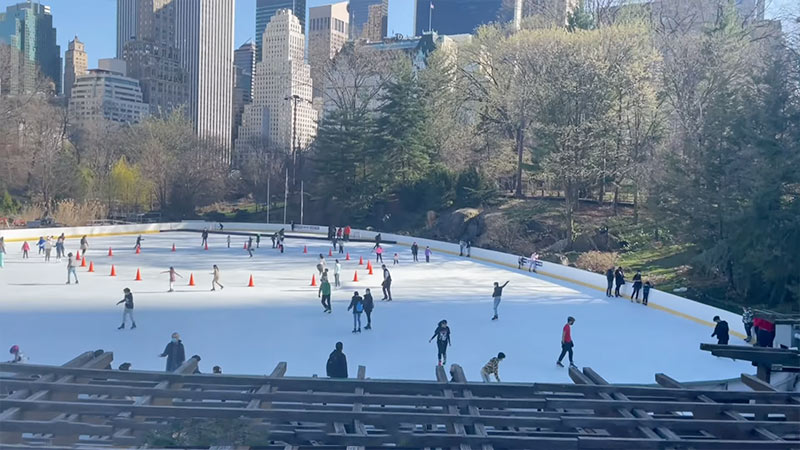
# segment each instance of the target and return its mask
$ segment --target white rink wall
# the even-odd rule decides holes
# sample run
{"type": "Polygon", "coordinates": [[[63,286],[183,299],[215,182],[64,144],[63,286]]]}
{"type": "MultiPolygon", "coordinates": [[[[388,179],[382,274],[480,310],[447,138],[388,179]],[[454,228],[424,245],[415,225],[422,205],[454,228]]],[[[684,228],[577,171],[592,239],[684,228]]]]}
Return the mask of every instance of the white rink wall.
{"type": "MultiPolygon", "coordinates": [[[[78,238],[84,235],[91,236],[110,236],[114,235],[158,233],[162,231],[187,231],[208,229],[215,232],[219,222],[193,221],[165,223],[75,227],[18,229],[0,230],[0,236],[4,237],[6,242],[36,241],[41,236],[57,236],[63,233],[69,238],[78,238]]],[[[740,328],[741,315],[730,312],[669,293],[654,289],[650,291],[649,303],[651,307],[713,328],[712,318],[717,315],[728,322],[733,336],[744,338],[743,334],[732,330],[740,328]]],[[[567,283],[575,284],[604,292],[606,288],[606,279],[604,275],[593,273],[579,269],[548,262],[543,262],[537,273],[567,283]]],[[[251,232],[274,233],[282,228],[289,233],[327,236],[327,226],[311,225],[296,225],[293,232],[290,224],[275,224],[223,222],[225,232],[251,232]]],[[[416,241],[422,254],[428,245],[434,253],[458,254],[459,248],[457,244],[388,233],[380,233],[384,241],[395,241],[399,244],[409,246],[416,241]]],[[[471,259],[516,270],[519,256],[480,248],[471,247],[471,259]]],[[[351,238],[356,239],[374,240],[378,232],[352,229],[351,238]]],[[[629,280],[622,290],[626,295],[630,295],[632,274],[628,274],[629,280]]]]}

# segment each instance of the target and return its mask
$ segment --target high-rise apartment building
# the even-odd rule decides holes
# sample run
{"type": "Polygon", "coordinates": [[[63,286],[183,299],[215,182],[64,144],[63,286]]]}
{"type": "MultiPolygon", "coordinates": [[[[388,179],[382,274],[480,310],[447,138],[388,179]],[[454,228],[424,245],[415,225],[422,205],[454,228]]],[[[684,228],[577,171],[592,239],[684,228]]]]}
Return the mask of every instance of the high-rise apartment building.
{"type": "Polygon", "coordinates": [[[43,5],[37,1],[30,1],[8,6],[5,13],[0,13],[0,44],[5,44],[16,50],[18,54],[13,58],[10,73],[0,74],[4,80],[2,90],[7,93],[16,93],[31,92],[42,89],[38,75],[40,73],[52,82],[53,89],[56,94],[61,92],[61,78],[62,74],[60,48],[57,44],[56,30],[53,26],[53,19],[49,6],[43,5]]]}
{"type": "Polygon", "coordinates": [[[71,121],[77,124],[94,122],[105,120],[121,123],[137,123],[144,119],[149,113],[149,106],[143,102],[142,93],[137,80],[125,76],[121,73],[103,69],[91,69],[88,74],[78,76],[72,90],[72,95],[69,100],[69,112],[71,121]]]}
{"type": "Polygon", "coordinates": [[[68,49],[65,53],[64,62],[64,71],[63,86],[64,96],[69,100],[72,87],[78,76],[86,74],[88,69],[88,62],[87,55],[85,51],[85,45],[75,36],[74,40],[70,41],[68,45],[68,49]]]}
{"type": "Polygon", "coordinates": [[[308,60],[314,87],[313,92],[314,103],[318,112],[322,109],[324,86],[324,70],[326,65],[342,48],[348,40],[349,32],[349,19],[348,4],[346,1],[327,5],[309,8],[309,31],[308,60]]]}
{"type": "MultiPolygon", "coordinates": [[[[370,17],[370,6],[377,5],[381,7],[381,11],[388,17],[388,0],[349,0],[350,22],[350,39],[358,39],[362,37],[370,17]]],[[[381,30],[382,36],[386,36],[387,31],[385,28],[381,30]]]]}
{"type": "Polygon", "coordinates": [[[388,21],[387,7],[383,4],[369,5],[368,20],[361,34],[361,38],[371,42],[376,42],[381,40],[386,37],[388,21]]]}
{"type": "Polygon", "coordinates": [[[188,96],[186,71],[181,65],[181,55],[176,45],[176,9],[174,0],[137,0],[137,31],[136,38],[125,43],[123,53],[124,59],[127,64],[128,76],[139,80],[143,94],[144,102],[149,104],[154,114],[165,114],[188,103],[188,96]]]}
{"type": "Polygon", "coordinates": [[[261,61],[262,47],[262,38],[267,25],[278,11],[282,9],[289,9],[292,13],[299,21],[303,33],[305,33],[306,17],[306,0],[257,0],[256,7],[255,39],[257,48],[256,61],[261,61]]]}
{"type": "Polygon", "coordinates": [[[253,92],[253,77],[255,72],[256,56],[255,58],[256,47],[253,42],[249,41],[244,44],[234,51],[234,72],[233,105],[233,114],[232,139],[234,143],[238,136],[238,130],[241,123],[244,107],[252,102],[253,92]]]}
{"type": "Polygon", "coordinates": [[[138,15],[139,8],[138,6],[139,0],[117,0],[117,12],[116,10],[117,23],[116,58],[121,59],[123,58],[125,43],[135,38],[138,34],[138,15]]]}
{"type": "Polygon", "coordinates": [[[481,25],[496,21],[502,12],[504,0],[416,0],[415,13],[415,35],[419,36],[432,31],[445,35],[466,34],[472,33],[481,25]]]}
{"type": "Polygon", "coordinates": [[[181,64],[187,75],[188,101],[188,113],[199,138],[215,143],[225,151],[223,156],[226,161],[230,160],[232,121],[232,110],[234,75],[233,68],[234,10],[235,0],[174,0],[176,7],[176,40],[180,55],[181,64]]]}
{"type": "Polygon", "coordinates": [[[270,151],[290,153],[296,149],[302,150],[308,147],[316,133],[317,112],[312,107],[312,83],[309,65],[304,62],[305,38],[299,21],[288,8],[277,12],[269,23],[263,35],[262,61],[256,64],[252,104],[246,106],[236,144],[238,165],[246,164],[249,158],[263,158],[270,151]]]}

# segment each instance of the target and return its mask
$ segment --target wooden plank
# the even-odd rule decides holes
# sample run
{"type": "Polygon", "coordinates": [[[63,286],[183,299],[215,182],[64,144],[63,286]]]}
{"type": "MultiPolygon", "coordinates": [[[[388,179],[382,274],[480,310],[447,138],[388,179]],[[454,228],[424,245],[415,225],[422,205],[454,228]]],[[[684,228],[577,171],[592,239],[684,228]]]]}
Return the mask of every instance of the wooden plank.
{"type": "Polygon", "coordinates": [[[768,383],[758,378],[751,375],[745,374],[741,374],[741,381],[750,388],[755,391],[762,392],[777,392],[777,389],[772,386],[768,383]]]}
{"type": "MultiPolygon", "coordinates": [[[[461,366],[453,363],[453,372],[455,381],[466,385],[467,381],[463,370],[461,366]]],[[[489,438],[484,423],[477,422],[473,425],[477,436],[489,438]]],[[[476,406],[470,404],[467,409],[470,415],[475,416],[479,416],[480,412],[476,406]]],[[[462,395],[465,399],[470,400],[474,398],[471,390],[467,389],[462,389],[462,395]]],[[[493,446],[487,443],[481,446],[482,450],[493,450],[493,446]]]]}

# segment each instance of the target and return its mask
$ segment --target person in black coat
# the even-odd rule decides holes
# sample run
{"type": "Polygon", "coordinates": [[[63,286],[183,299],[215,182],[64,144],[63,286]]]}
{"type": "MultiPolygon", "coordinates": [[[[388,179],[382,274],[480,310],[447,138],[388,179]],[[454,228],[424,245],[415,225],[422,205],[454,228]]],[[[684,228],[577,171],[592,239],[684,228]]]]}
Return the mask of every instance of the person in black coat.
{"type": "Polygon", "coordinates": [[[451,345],[451,335],[447,320],[441,320],[438,324],[433,335],[429,340],[430,343],[433,339],[437,339],[437,345],[438,353],[437,355],[440,366],[446,364],[447,353],[447,347],[451,345]]]}
{"type": "Polygon", "coordinates": [[[718,341],[718,345],[727,345],[729,341],[729,327],[727,321],[721,320],[719,316],[714,316],[713,320],[716,324],[714,331],[711,337],[717,337],[718,341]]]}
{"type": "Polygon", "coordinates": [[[623,285],[625,285],[624,273],[621,266],[616,269],[615,276],[615,281],[616,285],[615,292],[615,297],[621,297],[620,290],[623,285]]]}
{"type": "Polygon", "coordinates": [[[614,272],[614,268],[612,267],[607,270],[606,275],[607,281],[607,285],[606,296],[608,297],[612,297],[612,293],[614,282],[615,276],[614,272]]]}
{"type": "Polygon", "coordinates": [[[182,342],[178,333],[174,332],[171,337],[171,341],[167,345],[163,353],[158,356],[163,357],[167,357],[166,368],[166,372],[173,372],[183,364],[185,360],[185,351],[182,342]]]}
{"type": "Polygon", "coordinates": [[[641,290],[642,286],[642,278],[641,271],[637,270],[633,278],[633,291],[631,295],[631,303],[635,299],[638,303],[639,299],[639,294],[641,290]]]}
{"type": "Polygon", "coordinates": [[[326,367],[327,376],[331,378],[348,378],[348,373],[346,356],[343,352],[343,346],[342,342],[337,342],[335,345],[335,349],[329,356],[326,367]]]}
{"type": "Polygon", "coordinates": [[[374,301],[370,289],[367,288],[365,294],[363,298],[363,303],[364,311],[366,314],[367,320],[367,324],[365,327],[366,331],[371,329],[371,313],[374,308],[374,301]]]}

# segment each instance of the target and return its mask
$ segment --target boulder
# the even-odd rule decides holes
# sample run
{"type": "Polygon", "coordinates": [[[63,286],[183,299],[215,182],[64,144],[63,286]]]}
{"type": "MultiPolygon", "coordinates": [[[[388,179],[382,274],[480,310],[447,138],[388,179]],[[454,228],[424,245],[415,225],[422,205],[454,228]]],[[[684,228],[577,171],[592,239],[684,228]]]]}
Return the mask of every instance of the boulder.
{"type": "MultiPolygon", "coordinates": [[[[442,214],[436,221],[433,232],[435,238],[447,240],[459,240],[465,238],[469,225],[475,218],[480,216],[480,210],[472,208],[462,208],[447,214],[442,214]]],[[[473,239],[480,234],[480,228],[477,223],[469,229],[475,233],[473,237],[466,236],[467,239],[473,239]]]]}

